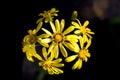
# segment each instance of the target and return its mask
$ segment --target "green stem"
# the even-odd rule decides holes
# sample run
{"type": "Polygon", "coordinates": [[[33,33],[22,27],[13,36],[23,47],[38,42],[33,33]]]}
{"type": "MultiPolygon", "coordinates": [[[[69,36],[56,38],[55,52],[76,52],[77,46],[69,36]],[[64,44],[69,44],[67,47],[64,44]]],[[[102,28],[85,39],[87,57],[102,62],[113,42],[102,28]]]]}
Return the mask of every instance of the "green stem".
{"type": "Polygon", "coordinates": [[[37,80],[44,80],[44,78],[47,73],[45,70],[41,69],[37,78],[37,80]]]}
{"type": "Polygon", "coordinates": [[[78,22],[81,27],[81,24],[79,20],[77,19],[76,19],[78,22]]]}

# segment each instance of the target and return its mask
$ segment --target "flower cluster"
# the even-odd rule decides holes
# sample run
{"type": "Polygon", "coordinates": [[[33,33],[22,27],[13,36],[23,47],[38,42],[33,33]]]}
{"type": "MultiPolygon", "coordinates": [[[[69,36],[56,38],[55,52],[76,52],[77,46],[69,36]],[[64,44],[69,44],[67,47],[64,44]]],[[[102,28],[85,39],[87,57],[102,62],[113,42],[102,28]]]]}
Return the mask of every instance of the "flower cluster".
{"type": "Polygon", "coordinates": [[[52,9],[39,14],[40,18],[36,21],[37,27],[32,30],[28,30],[28,35],[25,35],[23,39],[22,44],[23,45],[22,50],[26,55],[27,60],[34,63],[36,58],[38,61],[38,65],[48,72],[48,74],[52,75],[55,74],[60,74],[64,72],[61,68],[62,67],[66,64],[62,63],[63,58],[67,62],[71,62],[74,60],[76,60],[75,64],[72,67],[73,71],[75,69],[81,69],[83,63],[82,63],[83,61],[87,62],[91,55],[89,52],[89,48],[91,44],[92,37],[91,35],[95,33],[93,32],[92,32],[90,28],[87,27],[89,23],[89,21],[87,20],[85,21],[83,25],[82,25],[80,21],[77,17],[77,11],[73,11],[72,17],[71,18],[71,22],[69,26],[66,26],[65,23],[65,19],[60,19],[62,20],[56,19],[53,18],[56,16],[58,16],[58,13],[56,13],[60,11],[55,9],[57,8],[52,8],[52,9]],[[36,48],[38,46],[40,46],[41,47],[39,51],[41,52],[38,52],[36,48]],[[49,30],[44,26],[42,26],[46,24],[50,26],[48,26],[50,30],[49,30]],[[69,55],[69,51],[67,50],[70,50],[72,55],[69,55]],[[63,57],[60,57],[60,53],[63,56],[63,57]],[[39,32],[42,31],[44,32],[39,32]]]}

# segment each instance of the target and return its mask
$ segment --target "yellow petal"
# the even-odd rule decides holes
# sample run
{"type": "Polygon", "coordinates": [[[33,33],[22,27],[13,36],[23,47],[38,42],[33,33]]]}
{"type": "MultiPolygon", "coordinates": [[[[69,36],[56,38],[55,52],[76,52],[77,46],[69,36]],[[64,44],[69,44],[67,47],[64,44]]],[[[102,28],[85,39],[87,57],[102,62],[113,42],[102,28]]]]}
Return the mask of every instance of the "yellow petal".
{"type": "Polygon", "coordinates": [[[39,62],[38,65],[41,66],[42,66],[43,62],[39,62]]]}
{"type": "Polygon", "coordinates": [[[54,16],[58,16],[58,14],[56,13],[50,15],[54,16]]]}
{"type": "Polygon", "coordinates": [[[74,25],[74,27],[79,29],[80,27],[80,25],[79,24],[75,22],[71,22],[72,25],[74,25]]]}
{"type": "Polygon", "coordinates": [[[50,13],[54,13],[56,10],[56,8],[51,8],[50,13]]]}
{"type": "Polygon", "coordinates": [[[60,24],[58,19],[55,20],[56,31],[59,32],[60,32],[60,24]]]}
{"type": "Polygon", "coordinates": [[[89,39],[85,48],[85,49],[89,49],[88,48],[91,44],[91,39],[89,39]]]}
{"type": "Polygon", "coordinates": [[[50,14],[51,13],[59,12],[60,11],[55,9],[57,8],[53,8],[50,10],[50,14]]]}
{"type": "Polygon", "coordinates": [[[47,23],[51,21],[51,18],[45,18],[45,21],[43,22],[47,23]]]}
{"type": "Polygon", "coordinates": [[[90,34],[96,34],[90,30],[92,29],[86,28],[86,32],[90,34]]]}
{"type": "Polygon", "coordinates": [[[74,35],[68,35],[67,37],[66,35],[66,40],[70,41],[73,45],[75,43],[78,42],[78,36],[74,35]]]}
{"type": "Polygon", "coordinates": [[[88,39],[92,39],[92,36],[90,34],[86,33],[86,35],[90,38],[88,39]]]}
{"type": "Polygon", "coordinates": [[[44,46],[42,49],[43,58],[44,57],[46,61],[47,59],[47,54],[48,56],[46,48],[44,46]]]}
{"type": "Polygon", "coordinates": [[[32,34],[35,34],[35,36],[37,32],[35,28],[32,32],[32,34]]]}
{"type": "Polygon", "coordinates": [[[43,31],[49,35],[53,35],[52,34],[51,32],[44,28],[42,28],[43,31]]]}
{"type": "Polygon", "coordinates": [[[59,45],[60,49],[60,50],[63,56],[66,57],[68,56],[68,54],[66,50],[62,44],[59,45]]]}
{"type": "Polygon", "coordinates": [[[83,60],[79,59],[79,64],[77,69],[80,69],[82,66],[82,61],[83,60]]]}
{"type": "Polygon", "coordinates": [[[41,22],[40,20],[37,26],[36,31],[37,33],[41,28],[43,24],[42,20],[41,22]]]}
{"type": "Polygon", "coordinates": [[[41,13],[37,16],[43,16],[44,14],[45,13],[41,13]]]}
{"type": "MultiPolygon", "coordinates": [[[[41,21],[45,18],[40,18],[36,21],[36,25],[37,24],[40,22],[43,22],[41,21]]],[[[42,23],[40,23],[40,24],[41,24],[42,23]]],[[[37,28],[36,29],[37,31],[37,28]]]]}
{"type": "Polygon", "coordinates": [[[57,58],[58,58],[59,52],[58,45],[57,45],[53,48],[54,52],[54,57],[57,58]]]}
{"type": "Polygon", "coordinates": [[[77,34],[80,34],[80,30],[77,30],[73,33],[77,34]]]}
{"type": "Polygon", "coordinates": [[[56,45],[53,43],[52,42],[48,50],[48,55],[54,47],[56,45]]]}
{"type": "Polygon", "coordinates": [[[89,23],[89,21],[85,21],[83,25],[85,28],[89,23]]]}
{"type": "Polygon", "coordinates": [[[73,55],[71,56],[66,58],[65,60],[66,62],[70,62],[77,58],[78,55],[73,55]]]}
{"type": "Polygon", "coordinates": [[[85,28],[86,30],[86,32],[91,32],[91,29],[89,28],[85,28]]]}
{"type": "Polygon", "coordinates": [[[77,68],[80,64],[80,60],[78,59],[75,64],[74,64],[72,68],[73,70],[77,68]]]}
{"type": "Polygon", "coordinates": [[[28,33],[31,34],[32,34],[32,30],[28,30],[28,33]]]}
{"type": "Polygon", "coordinates": [[[41,39],[46,43],[50,43],[51,42],[51,38],[44,38],[46,39],[41,39]]]}
{"type": "Polygon", "coordinates": [[[41,61],[43,61],[42,57],[38,54],[36,53],[35,52],[34,57],[41,61]]]}
{"type": "Polygon", "coordinates": [[[49,74],[52,75],[54,74],[53,70],[50,68],[47,69],[49,74]]]}
{"type": "Polygon", "coordinates": [[[25,45],[22,49],[23,53],[24,51],[25,53],[28,48],[28,45],[25,45]]]}
{"type": "Polygon", "coordinates": [[[47,34],[46,34],[42,34],[37,37],[39,38],[47,38],[51,36],[47,34]]]}
{"type": "Polygon", "coordinates": [[[32,58],[31,54],[27,53],[26,52],[26,56],[29,61],[34,62],[33,58],[32,58]]]}
{"type": "Polygon", "coordinates": [[[50,24],[52,29],[54,33],[56,32],[55,25],[54,26],[53,22],[50,21],[50,24]]]}
{"type": "Polygon", "coordinates": [[[23,41],[24,42],[30,43],[29,42],[29,35],[25,35],[27,36],[24,36],[23,41]]]}
{"type": "Polygon", "coordinates": [[[46,43],[40,38],[37,40],[38,43],[45,47],[49,47],[50,46],[46,43]]]}
{"type": "Polygon", "coordinates": [[[69,40],[73,38],[74,38],[77,43],[78,36],[73,34],[69,34],[71,35],[67,35],[66,38],[69,40]]]}
{"type": "Polygon", "coordinates": [[[88,57],[91,57],[91,54],[90,53],[86,53],[87,58],[88,57]]]}
{"type": "Polygon", "coordinates": [[[60,68],[53,67],[54,72],[55,74],[59,74],[63,73],[63,70],[59,69],[60,68]]]}
{"type": "Polygon", "coordinates": [[[63,19],[61,20],[61,24],[60,31],[62,32],[64,28],[65,24],[65,20],[63,19]]]}
{"type": "Polygon", "coordinates": [[[53,60],[53,63],[58,63],[62,61],[62,58],[57,58],[59,59],[53,60]]]}
{"type": "Polygon", "coordinates": [[[47,69],[44,65],[43,68],[44,70],[48,70],[48,67],[47,69]]]}
{"type": "Polygon", "coordinates": [[[49,55],[48,60],[52,61],[55,55],[54,54],[53,50],[51,50],[50,57],[49,55]]]}
{"type": "Polygon", "coordinates": [[[90,34],[96,34],[93,32],[86,32],[90,34]]]}
{"type": "Polygon", "coordinates": [[[55,74],[59,74],[58,69],[57,71],[56,67],[52,67],[50,68],[54,75],[55,74]]]}
{"type": "Polygon", "coordinates": [[[80,49],[79,45],[76,43],[73,44],[75,48],[74,47],[74,52],[78,53],[80,49]]]}
{"type": "Polygon", "coordinates": [[[58,67],[63,67],[65,65],[61,63],[56,63],[58,64],[53,64],[53,66],[58,67]]]}
{"type": "Polygon", "coordinates": [[[80,46],[82,50],[84,45],[84,41],[83,37],[79,36],[80,37],[79,41],[80,39],[79,43],[80,41],[80,46]]]}
{"type": "Polygon", "coordinates": [[[83,38],[85,43],[87,41],[88,43],[88,38],[86,34],[83,34],[83,38]]]}
{"type": "Polygon", "coordinates": [[[84,57],[84,61],[87,62],[88,60],[88,58],[86,57],[84,57]]]}
{"type": "Polygon", "coordinates": [[[75,51],[75,48],[73,44],[66,42],[63,43],[69,50],[74,51],[75,51]]]}
{"type": "Polygon", "coordinates": [[[49,47],[49,44],[43,42],[39,42],[42,46],[47,47],[49,47]]]}
{"type": "Polygon", "coordinates": [[[68,27],[63,33],[64,35],[69,33],[73,31],[74,29],[74,27],[72,26],[68,27]]]}

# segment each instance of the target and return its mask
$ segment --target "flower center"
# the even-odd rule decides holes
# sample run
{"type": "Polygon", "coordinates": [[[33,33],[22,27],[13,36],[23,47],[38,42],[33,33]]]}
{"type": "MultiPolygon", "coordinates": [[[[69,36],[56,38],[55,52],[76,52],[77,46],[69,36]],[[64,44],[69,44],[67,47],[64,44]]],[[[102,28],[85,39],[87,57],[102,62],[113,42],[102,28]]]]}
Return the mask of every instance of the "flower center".
{"type": "Polygon", "coordinates": [[[37,40],[36,35],[30,35],[29,37],[29,41],[31,44],[36,43],[37,40]]]}
{"type": "Polygon", "coordinates": [[[58,43],[59,43],[63,41],[63,35],[59,33],[55,34],[53,37],[55,42],[58,43]]]}
{"type": "Polygon", "coordinates": [[[47,18],[51,17],[51,13],[49,11],[45,13],[44,17],[47,18]]]}
{"type": "Polygon", "coordinates": [[[83,61],[86,56],[86,52],[88,52],[84,49],[82,49],[81,51],[80,49],[79,55],[78,53],[79,58],[83,59],[83,61]]]}
{"type": "Polygon", "coordinates": [[[81,31],[84,35],[86,33],[86,29],[82,26],[81,27],[81,31]]]}
{"type": "Polygon", "coordinates": [[[50,68],[52,65],[50,61],[44,61],[42,66],[46,69],[50,68]]]}

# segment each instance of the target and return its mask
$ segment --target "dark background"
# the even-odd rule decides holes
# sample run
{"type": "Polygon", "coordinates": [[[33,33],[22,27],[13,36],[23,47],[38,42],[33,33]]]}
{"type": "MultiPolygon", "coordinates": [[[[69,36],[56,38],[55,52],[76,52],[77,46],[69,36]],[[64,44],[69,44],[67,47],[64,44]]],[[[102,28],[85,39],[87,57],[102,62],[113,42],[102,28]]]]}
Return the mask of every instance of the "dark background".
{"type": "MultiPolygon", "coordinates": [[[[87,63],[83,62],[83,67],[79,70],[74,70],[76,71],[71,70],[71,66],[74,64],[67,64],[65,68],[64,69],[64,74],[56,76],[52,76],[48,75],[45,76],[44,80],[94,80],[108,78],[117,78],[117,76],[113,76],[118,70],[119,58],[118,56],[120,52],[119,51],[120,47],[119,46],[120,42],[119,35],[120,19],[119,20],[120,12],[120,1],[118,0],[69,0],[56,0],[58,1],[52,0],[19,0],[17,1],[16,2],[16,7],[15,11],[16,19],[15,44],[15,49],[13,53],[15,58],[13,61],[14,66],[12,67],[14,72],[16,73],[12,76],[17,80],[36,80],[38,73],[33,67],[33,64],[29,62],[25,59],[25,55],[22,51],[22,44],[21,44],[23,37],[27,34],[27,30],[36,27],[36,20],[40,17],[37,15],[45,10],[49,10],[54,7],[60,11],[58,14],[59,14],[59,19],[64,18],[66,21],[66,25],[69,23],[71,15],[73,10],[77,10],[79,14],[79,19],[82,23],[86,20],[87,20],[91,21],[88,27],[96,34],[93,37],[92,44],[90,48],[91,58],[89,58],[87,63]]],[[[8,44],[12,45],[12,42],[8,44]]]]}

